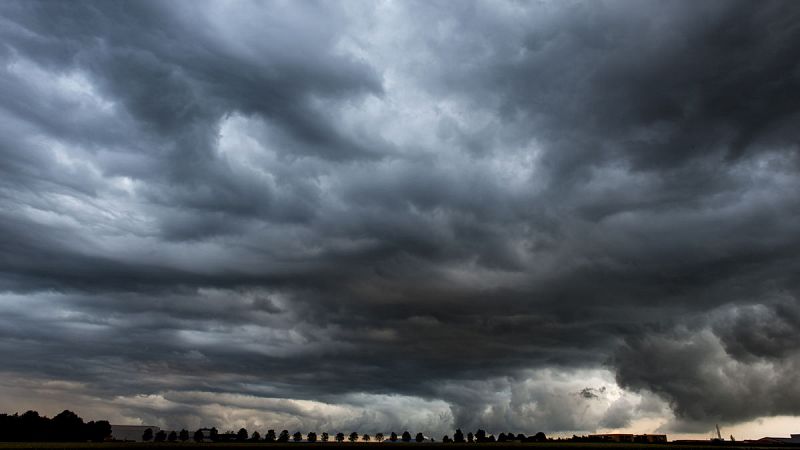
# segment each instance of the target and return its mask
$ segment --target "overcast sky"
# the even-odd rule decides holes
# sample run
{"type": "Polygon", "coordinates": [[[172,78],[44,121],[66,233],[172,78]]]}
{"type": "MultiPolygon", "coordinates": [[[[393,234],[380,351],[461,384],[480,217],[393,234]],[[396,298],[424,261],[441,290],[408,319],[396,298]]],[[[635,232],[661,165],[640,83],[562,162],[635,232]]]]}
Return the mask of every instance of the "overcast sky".
{"type": "Polygon", "coordinates": [[[69,407],[85,417],[164,426],[335,431],[420,431],[437,437],[458,427],[473,430],[562,433],[625,430],[706,437],[716,423],[745,437],[800,432],[800,69],[800,3],[768,1],[444,1],[180,1],[0,2],[0,411],[11,412],[34,408],[51,415],[69,407]]]}

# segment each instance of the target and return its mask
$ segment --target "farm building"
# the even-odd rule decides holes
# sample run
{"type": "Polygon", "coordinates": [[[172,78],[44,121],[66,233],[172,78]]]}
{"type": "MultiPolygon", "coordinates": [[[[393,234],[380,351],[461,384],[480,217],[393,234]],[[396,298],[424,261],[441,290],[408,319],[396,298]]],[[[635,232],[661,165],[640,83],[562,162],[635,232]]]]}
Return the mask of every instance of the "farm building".
{"type": "Polygon", "coordinates": [[[593,441],[616,442],[635,442],[658,443],[667,443],[667,436],[662,434],[644,434],[640,435],[619,433],[610,433],[608,434],[597,434],[589,435],[589,439],[593,441]]]}

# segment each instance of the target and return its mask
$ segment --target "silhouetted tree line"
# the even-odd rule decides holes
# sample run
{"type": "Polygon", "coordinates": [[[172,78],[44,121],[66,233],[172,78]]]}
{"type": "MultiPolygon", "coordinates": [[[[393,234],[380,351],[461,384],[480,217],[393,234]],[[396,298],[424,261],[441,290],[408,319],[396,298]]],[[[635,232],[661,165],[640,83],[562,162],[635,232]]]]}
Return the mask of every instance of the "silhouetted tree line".
{"type": "Polygon", "coordinates": [[[12,415],[0,414],[0,442],[81,442],[90,441],[101,442],[111,435],[111,428],[109,422],[104,420],[85,422],[81,418],[71,411],[66,410],[51,418],[41,416],[35,411],[29,411],[21,415],[17,414],[12,415]]]}
{"type": "MultiPolygon", "coordinates": [[[[0,442],[82,442],[91,441],[100,442],[111,438],[111,426],[107,420],[85,422],[76,413],[66,410],[51,418],[41,416],[35,411],[29,411],[21,415],[0,414],[0,442]]],[[[144,431],[142,439],[148,442],[185,442],[191,439],[195,441],[283,443],[290,442],[328,442],[331,438],[326,431],[318,435],[314,432],[304,434],[298,431],[291,434],[287,429],[277,433],[271,429],[262,436],[257,430],[250,434],[244,427],[235,432],[220,433],[216,428],[202,428],[192,433],[184,428],[178,432],[161,430],[155,432],[149,428],[144,431]]],[[[547,440],[543,432],[528,437],[523,434],[501,433],[496,438],[482,430],[465,434],[458,428],[451,438],[447,435],[442,438],[443,443],[466,443],[505,442],[515,441],[526,442],[539,442],[547,440]]],[[[421,432],[414,436],[407,430],[399,435],[392,431],[386,439],[383,433],[378,433],[373,436],[353,431],[349,435],[339,432],[332,437],[338,444],[347,441],[383,442],[387,439],[392,442],[423,442],[428,440],[421,432]]]]}
{"type": "Polygon", "coordinates": [[[515,434],[510,432],[508,433],[501,433],[496,437],[490,434],[487,435],[486,431],[481,429],[474,433],[468,432],[466,437],[460,429],[457,429],[452,439],[448,436],[443,436],[443,442],[447,443],[451,442],[456,443],[471,443],[512,442],[516,441],[521,442],[543,442],[547,441],[547,437],[542,431],[530,436],[520,433],[515,434]]]}
{"type": "MultiPolygon", "coordinates": [[[[273,429],[268,430],[262,439],[261,434],[256,430],[250,435],[246,429],[242,428],[237,432],[230,431],[225,433],[220,433],[214,428],[201,428],[194,433],[194,440],[200,442],[207,440],[214,442],[256,442],[267,443],[306,442],[329,442],[331,436],[325,431],[318,436],[315,432],[310,432],[305,435],[298,431],[292,434],[286,429],[277,434],[273,429]]],[[[528,437],[523,434],[501,433],[496,437],[488,434],[483,430],[479,430],[475,433],[470,432],[466,435],[458,428],[451,439],[447,434],[442,439],[442,443],[482,443],[519,441],[520,442],[543,442],[548,440],[542,431],[528,437]]],[[[352,443],[359,441],[370,442],[374,440],[379,443],[387,439],[383,433],[378,433],[373,436],[366,434],[362,435],[355,431],[347,435],[341,432],[334,435],[333,440],[338,443],[342,443],[346,440],[352,443]]],[[[399,436],[394,431],[389,434],[388,441],[416,442],[435,441],[426,437],[422,433],[418,433],[412,438],[410,431],[405,431],[399,436]]],[[[145,441],[153,440],[164,441],[165,437],[153,437],[152,430],[147,429],[143,437],[145,441]]],[[[187,431],[182,429],[179,439],[184,440],[183,436],[189,436],[187,431]]],[[[175,440],[166,436],[166,441],[175,440]]]]}

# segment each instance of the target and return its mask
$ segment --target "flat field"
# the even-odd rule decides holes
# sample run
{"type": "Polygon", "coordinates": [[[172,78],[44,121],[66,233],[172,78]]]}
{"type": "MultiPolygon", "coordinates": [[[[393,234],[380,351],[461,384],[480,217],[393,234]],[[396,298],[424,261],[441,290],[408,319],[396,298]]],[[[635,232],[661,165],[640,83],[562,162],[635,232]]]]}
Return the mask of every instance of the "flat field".
{"type": "Polygon", "coordinates": [[[6,443],[0,442],[0,450],[23,449],[74,450],[79,449],[94,450],[117,449],[146,449],[150,448],[182,450],[199,449],[243,449],[298,450],[390,450],[399,446],[405,450],[412,450],[419,447],[435,447],[439,450],[451,449],[458,450],[533,450],[557,449],[566,450],[572,448],[578,450],[595,449],[618,450],[675,450],[698,449],[757,449],[800,448],[800,447],[766,446],[756,446],[740,444],[710,445],[680,444],[587,443],[577,443],[553,441],[544,443],[481,444],[405,443],[384,444],[372,443],[295,443],[289,444],[233,443],[115,443],[111,442],[105,443],[6,443]]]}

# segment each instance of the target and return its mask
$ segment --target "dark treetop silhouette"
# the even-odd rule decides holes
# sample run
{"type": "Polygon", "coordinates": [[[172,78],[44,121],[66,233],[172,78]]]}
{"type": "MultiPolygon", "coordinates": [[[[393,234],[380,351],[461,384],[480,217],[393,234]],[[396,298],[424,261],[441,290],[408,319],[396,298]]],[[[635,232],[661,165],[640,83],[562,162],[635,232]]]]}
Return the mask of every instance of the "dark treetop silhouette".
{"type": "MultiPolygon", "coordinates": [[[[0,442],[83,442],[90,441],[101,442],[112,438],[112,428],[108,421],[103,420],[86,422],[71,411],[66,410],[52,418],[40,416],[37,411],[29,411],[23,414],[0,414],[0,442]]],[[[265,434],[263,439],[258,431],[249,434],[247,429],[241,428],[236,432],[218,433],[216,428],[200,428],[192,434],[194,441],[284,443],[291,441],[300,442],[304,440],[303,432],[297,431],[290,437],[288,430],[282,430],[277,438],[273,429],[269,429],[265,434]]],[[[143,431],[142,440],[146,442],[187,442],[191,433],[185,429],[168,431],[160,430],[155,433],[150,427],[143,431]]],[[[503,442],[507,441],[534,442],[547,440],[545,435],[540,432],[528,438],[524,434],[500,433],[498,441],[503,442]]],[[[346,438],[351,442],[372,442],[373,436],[352,431],[346,438]]],[[[495,442],[494,436],[486,434],[485,430],[479,430],[474,434],[476,442],[495,442]]],[[[465,442],[463,432],[458,428],[453,435],[454,439],[444,436],[442,442],[465,442]]],[[[305,435],[305,441],[311,443],[317,442],[317,432],[311,431],[305,435]]],[[[400,439],[404,442],[412,442],[412,434],[406,430],[402,434],[400,439]]],[[[422,432],[417,432],[413,440],[421,443],[427,439],[422,432]]],[[[339,431],[335,436],[336,442],[341,443],[345,441],[345,434],[339,431]]],[[[376,433],[373,440],[379,443],[384,442],[384,433],[376,433]]],[[[328,432],[322,432],[320,441],[328,442],[329,436],[328,432]]],[[[398,435],[391,431],[389,441],[394,442],[398,441],[398,435]]],[[[473,434],[469,431],[468,442],[473,442],[473,434]]],[[[576,436],[574,440],[586,441],[586,438],[576,436]]]]}
{"type": "Polygon", "coordinates": [[[94,441],[99,442],[104,440],[111,435],[111,428],[108,421],[92,421],[85,423],[78,415],[66,409],[51,419],[40,415],[35,411],[29,411],[21,415],[0,414],[0,441],[14,442],[53,441],[61,442],[74,441],[94,441]]]}

